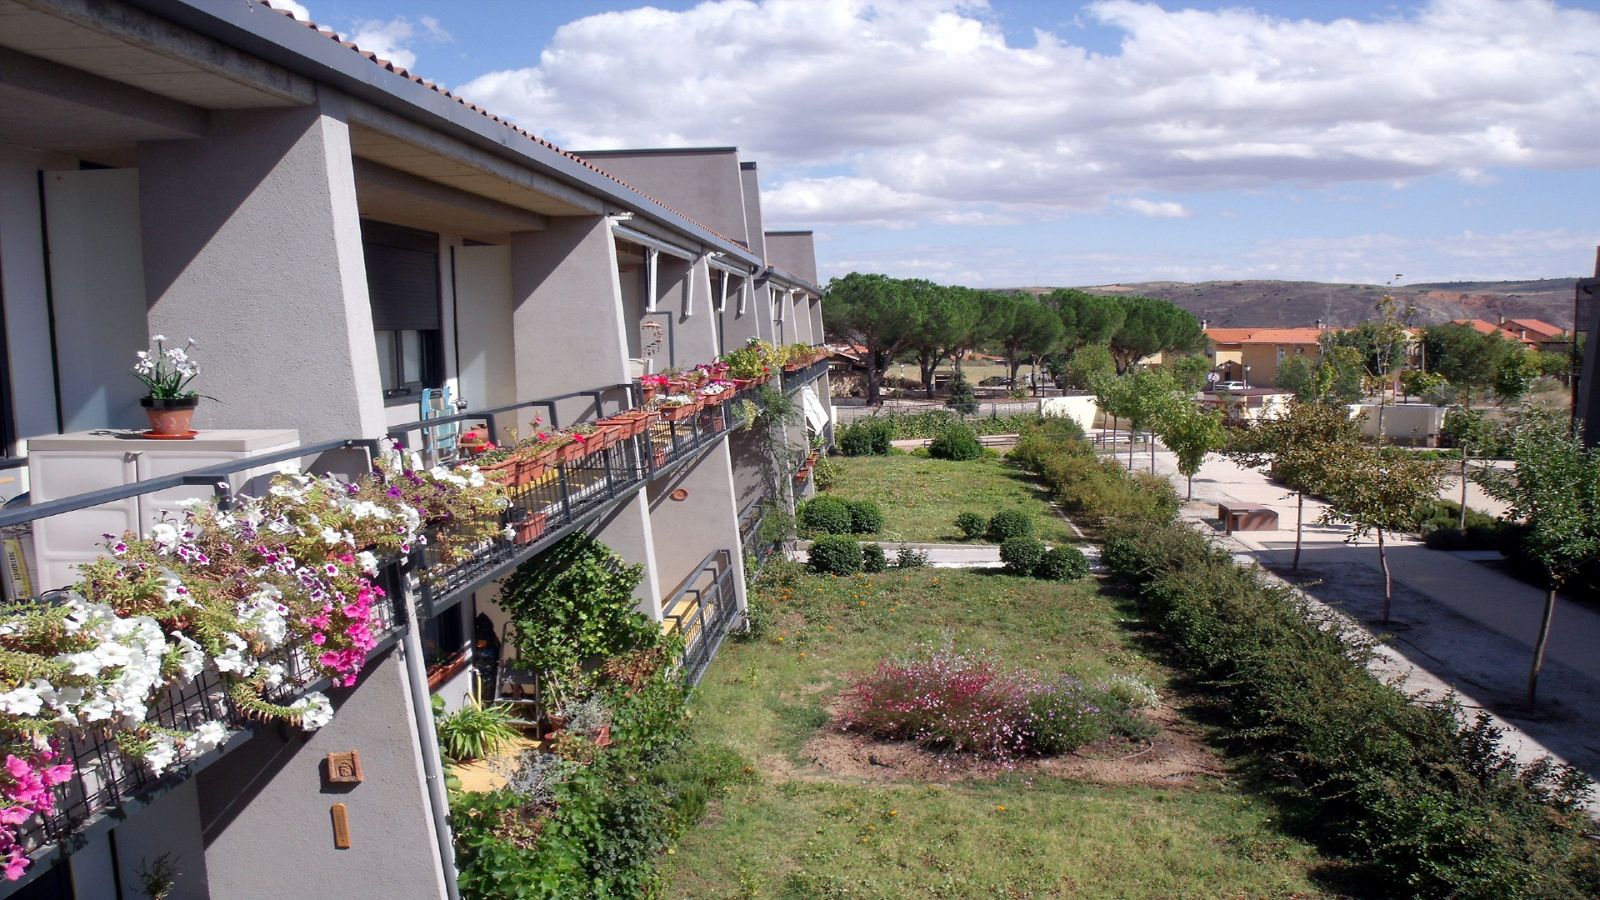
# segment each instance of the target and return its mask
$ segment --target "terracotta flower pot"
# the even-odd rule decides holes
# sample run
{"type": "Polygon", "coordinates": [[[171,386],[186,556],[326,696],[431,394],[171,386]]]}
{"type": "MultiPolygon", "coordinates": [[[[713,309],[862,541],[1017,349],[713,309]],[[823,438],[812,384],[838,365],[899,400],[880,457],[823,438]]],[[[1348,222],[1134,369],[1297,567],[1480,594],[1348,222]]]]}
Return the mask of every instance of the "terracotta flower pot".
{"type": "Polygon", "coordinates": [[[556,458],[558,462],[569,463],[585,455],[585,442],[574,440],[556,449],[556,458]]]}
{"type": "Polygon", "coordinates": [[[548,517],[547,513],[540,512],[514,523],[515,531],[514,542],[518,545],[526,545],[532,543],[542,537],[546,529],[548,517]]]}
{"type": "Polygon", "coordinates": [[[677,422],[685,419],[694,414],[698,410],[695,404],[686,404],[678,406],[665,407],[660,410],[660,415],[662,420],[668,422],[677,422]]]}
{"type": "Polygon", "coordinates": [[[140,403],[145,409],[150,426],[149,434],[153,436],[167,437],[188,436],[193,433],[192,420],[199,397],[172,400],[147,397],[141,398],[140,403]]]}

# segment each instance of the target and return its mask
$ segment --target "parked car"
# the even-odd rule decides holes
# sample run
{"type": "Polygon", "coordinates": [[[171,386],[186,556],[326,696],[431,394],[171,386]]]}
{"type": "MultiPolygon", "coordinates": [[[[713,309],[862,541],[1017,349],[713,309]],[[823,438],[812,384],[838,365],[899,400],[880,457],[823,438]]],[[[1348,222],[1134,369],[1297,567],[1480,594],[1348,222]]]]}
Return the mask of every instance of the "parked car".
{"type": "Polygon", "coordinates": [[[1216,392],[1227,392],[1243,390],[1248,387],[1243,381],[1225,381],[1215,383],[1211,389],[1216,392]]]}

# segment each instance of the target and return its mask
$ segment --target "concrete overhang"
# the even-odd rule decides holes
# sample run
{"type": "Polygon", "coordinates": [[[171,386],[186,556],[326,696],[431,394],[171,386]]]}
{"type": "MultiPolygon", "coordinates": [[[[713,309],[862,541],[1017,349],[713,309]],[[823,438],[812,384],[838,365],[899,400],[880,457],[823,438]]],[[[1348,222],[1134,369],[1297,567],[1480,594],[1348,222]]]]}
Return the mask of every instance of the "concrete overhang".
{"type": "Polygon", "coordinates": [[[0,0],[0,45],[201,109],[237,109],[305,105],[315,98],[312,82],[218,41],[131,6],[93,0],[0,0]]]}
{"type": "Polygon", "coordinates": [[[362,159],[356,159],[354,169],[359,212],[364,217],[424,230],[459,235],[468,239],[492,243],[504,243],[512,233],[545,230],[548,218],[521,208],[455,189],[362,159]]]}
{"type": "Polygon", "coordinates": [[[149,92],[0,46],[0,142],[69,154],[111,165],[133,156],[137,142],[196,138],[205,135],[207,112],[149,92]]]}
{"type": "MultiPolygon", "coordinates": [[[[457,98],[389,70],[290,17],[247,0],[128,0],[129,4],[312,81],[326,84],[356,99],[508,161],[595,196],[612,211],[630,211],[703,244],[758,265],[762,261],[735,242],[694,223],[673,210],[543,142],[531,138],[457,98]]],[[[49,0],[50,6],[70,0],[49,0]]],[[[391,159],[381,161],[399,169],[391,159]]]]}
{"type": "Polygon", "coordinates": [[[823,292],[822,288],[799,276],[776,267],[768,266],[758,278],[758,283],[770,281],[789,288],[801,290],[820,297],[823,292]]]}

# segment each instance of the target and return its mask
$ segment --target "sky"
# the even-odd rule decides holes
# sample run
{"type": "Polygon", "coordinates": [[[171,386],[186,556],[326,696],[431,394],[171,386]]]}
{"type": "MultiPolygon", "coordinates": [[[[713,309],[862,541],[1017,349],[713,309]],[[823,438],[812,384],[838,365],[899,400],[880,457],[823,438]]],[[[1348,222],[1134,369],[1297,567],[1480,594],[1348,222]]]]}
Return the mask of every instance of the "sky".
{"type": "Polygon", "coordinates": [[[815,230],[821,279],[860,270],[981,287],[1264,278],[1374,283],[1525,279],[1593,275],[1600,221],[1600,0],[1428,0],[1416,2],[1142,0],[706,0],[700,2],[388,0],[274,0],[568,149],[737,145],[741,159],[759,163],[766,228],[815,230]]]}

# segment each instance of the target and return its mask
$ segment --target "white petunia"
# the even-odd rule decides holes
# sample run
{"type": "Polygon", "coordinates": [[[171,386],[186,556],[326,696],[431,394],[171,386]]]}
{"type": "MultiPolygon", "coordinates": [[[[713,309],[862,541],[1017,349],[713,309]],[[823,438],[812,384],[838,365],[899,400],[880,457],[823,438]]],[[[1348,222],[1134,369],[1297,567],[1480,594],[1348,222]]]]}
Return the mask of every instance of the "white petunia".
{"type": "Polygon", "coordinates": [[[198,756],[218,747],[227,739],[228,730],[220,721],[208,721],[200,726],[183,741],[185,751],[192,756],[198,756]]]}
{"type": "Polygon", "coordinates": [[[322,540],[329,545],[338,544],[341,540],[341,534],[334,528],[325,526],[321,532],[322,540]]]}
{"type": "Polygon", "coordinates": [[[180,632],[174,631],[172,635],[178,650],[178,663],[180,675],[185,679],[191,679],[199,675],[206,665],[206,656],[204,650],[199,644],[180,632]]]}
{"type": "MultiPolygon", "coordinates": [[[[35,716],[42,710],[45,701],[37,687],[37,682],[33,685],[23,685],[0,695],[0,709],[8,714],[18,716],[35,716]]],[[[42,682],[48,687],[48,682],[42,682]]]]}
{"type": "Polygon", "coordinates": [[[369,551],[361,551],[356,554],[357,562],[362,572],[367,575],[374,576],[378,573],[378,562],[375,554],[369,551]]]}
{"type": "Polygon", "coordinates": [[[177,544],[179,537],[178,529],[171,523],[161,522],[152,526],[148,535],[151,540],[157,544],[158,552],[167,553],[177,544]]]}
{"type": "Polygon", "coordinates": [[[157,735],[152,739],[151,746],[143,755],[142,759],[154,774],[159,775],[166,771],[176,759],[176,743],[172,738],[165,735],[157,735]]]}
{"type": "Polygon", "coordinates": [[[308,731],[314,731],[328,724],[333,719],[334,711],[331,703],[326,696],[318,692],[314,692],[309,694],[292,708],[299,716],[302,729],[308,731]]]}

